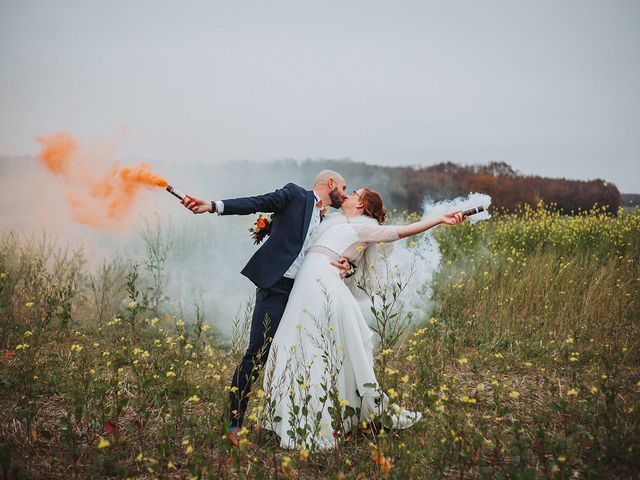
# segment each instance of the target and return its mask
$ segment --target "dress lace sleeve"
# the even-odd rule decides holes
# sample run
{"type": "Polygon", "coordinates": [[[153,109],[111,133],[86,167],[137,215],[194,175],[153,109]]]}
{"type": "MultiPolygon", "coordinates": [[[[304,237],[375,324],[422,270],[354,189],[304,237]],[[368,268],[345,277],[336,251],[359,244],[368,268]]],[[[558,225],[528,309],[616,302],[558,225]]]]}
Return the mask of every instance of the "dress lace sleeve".
{"type": "Polygon", "coordinates": [[[359,241],[365,243],[375,243],[384,242],[386,243],[395,241],[399,239],[399,230],[398,226],[384,226],[372,223],[368,223],[362,224],[355,225],[359,241]]]}

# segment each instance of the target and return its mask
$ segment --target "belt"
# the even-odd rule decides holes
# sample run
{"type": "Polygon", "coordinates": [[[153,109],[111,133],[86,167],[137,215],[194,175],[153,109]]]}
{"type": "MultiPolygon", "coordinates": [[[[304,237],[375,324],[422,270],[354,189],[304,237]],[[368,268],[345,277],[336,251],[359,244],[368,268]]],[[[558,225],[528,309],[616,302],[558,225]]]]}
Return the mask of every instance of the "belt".
{"type": "Polygon", "coordinates": [[[335,261],[339,260],[341,257],[338,253],[326,247],[322,246],[313,246],[309,248],[308,252],[311,253],[319,253],[324,255],[335,261]]]}
{"type": "Polygon", "coordinates": [[[290,288],[293,287],[294,283],[294,279],[282,276],[273,286],[277,285],[290,288]]]}

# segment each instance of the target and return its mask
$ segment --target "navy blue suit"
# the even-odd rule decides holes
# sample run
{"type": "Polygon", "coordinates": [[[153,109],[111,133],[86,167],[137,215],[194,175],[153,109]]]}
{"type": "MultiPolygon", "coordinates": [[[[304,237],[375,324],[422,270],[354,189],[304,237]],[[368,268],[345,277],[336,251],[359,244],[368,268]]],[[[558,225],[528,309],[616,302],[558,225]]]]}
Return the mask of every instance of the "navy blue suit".
{"type": "Polygon", "coordinates": [[[285,273],[299,254],[301,250],[309,227],[311,216],[315,204],[314,193],[290,182],[282,188],[268,194],[252,197],[223,200],[224,208],[222,215],[245,215],[259,212],[274,213],[270,235],[245,266],[241,273],[246,276],[259,288],[268,288],[274,285],[285,273]]]}
{"type": "Polygon", "coordinates": [[[242,271],[257,287],[248,348],[233,375],[232,388],[229,395],[231,412],[230,419],[231,426],[242,426],[251,385],[258,375],[258,371],[267,359],[271,342],[284,312],[294,281],[283,276],[300,253],[309,228],[315,202],[314,193],[290,182],[282,188],[270,193],[258,196],[223,200],[224,208],[222,215],[244,215],[260,212],[273,213],[270,235],[245,266],[242,271]]]}

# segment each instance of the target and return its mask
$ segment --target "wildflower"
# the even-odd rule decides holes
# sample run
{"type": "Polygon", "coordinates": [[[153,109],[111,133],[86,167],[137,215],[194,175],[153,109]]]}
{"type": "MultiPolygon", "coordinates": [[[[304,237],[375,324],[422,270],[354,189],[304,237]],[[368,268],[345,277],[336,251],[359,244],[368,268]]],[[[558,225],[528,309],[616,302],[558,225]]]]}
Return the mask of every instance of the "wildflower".
{"type": "Polygon", "coordinates": [[[364,250],[364,246],[362,245],[358,245],[356,248],[357,251],[360,252],[364,250]]]}
{"type": "Polygon", "coordinates": [[[593,385],[590,389],[590,391],[593,395],[594,394],[598,393],[598,388],[594,386],[593,385]]]}
{"type": "Polygon", "coordinates": [[[35,302],[27,302],[26,304],[25,302],[25,307],[30,309],[31,308],[33,307],[34,303],[35,302]]]}
{"type": "Polygon", "coordinates": [[[176,321],[176,326],[180,328],[184,327],[185,323],[182,319],[180,319],[176,321]]]}
{"type": "Polygon", "coordinates": [[[175,377],[176,375],[177,374],[173,371],[167,371],[166,373],[166,377],[175,377]]]}
{"type": "Polygon", "coordinates": [[[187,401],[195,403],[201,400],[200,399],[197,395],[196,395],[192,395],[187,401]]]}
{"type": "Polygon", "coordinates": [[[384,475],[388,474],[392,467],[391,463],[387,457],[381,454],[375,455],[375,452],[373,456],[373,461],[379,466],[381,470],[384,475]]]}
{"type": "Polygon", "coordinates": [[[437,321],[433,316],[429,321],[429,324],[433,326],[436,325],[437,321]]]}
{"type": "Polygon", "coordinates": [[[567,395],[570,396],[577,396],[579,392],[577,389],[571,388],[573,389],[568,390],[567,395]]]}
{"type": "Polygon", "coordinates": [[[497,359],[503,359],[504,357],[501,353],[497,352],[499,353],[494,354],[494,357],[497,359]]]}
{"type": "Polygon", "coordinates": [[[291,457],[285,455],[282,459],[282,463],[281,464],[282,468],[287,468],[290,466],[291,458],[291,457]]]}
{"type": "Polygon", "coordinates": [[[568,337],[565,341],[566,344],[572,344],[574,343],[574,339],[572,337],[568,337]]]}
{"type": "Polygon", "coordinates": [[[559,455],[557,458],[558,462],[560,463],[564,463],[567,459],[568,458],[564,455],[559,455]]]}
{"type": "Polygon", "coordinates": [[[24,343],[16,346],[15,348],[16,352],[18,350],[26,349],[30,346],[28,345],[30,344],[24,343]]]}
{"type": "Polygon", "coordinates": [[[340,407],[344,407],[349,405],[349,401],[345,399],[343,399],[339,401],[339,403],[340,407]]]}
{"type": "Polygon", "coordinates": [[[389,348],[387,349],[385,349],[381,351],[381,354],[385,356],[391,354],[393,350],[389,348]]]}
{"type": "Polygon", "coordinates": [[[460,358],[458,361],[459,364],[462,365],[466,365],[468,363],[468,359],[466,358],[460,358]]]}
{"type": "Polygon", "coordinates": [[[405,375],[399,380],[401,380],[403,384],[404,383],[406,384],[409,380],[409,375],[405,375]]]}
{"type": "Polygon", "coordinates": [[[77,352],[78,353],[82,351],[83,349],[83,347],[81,345],[77,344],[73,344],[71,347],[71,351],[77,352]]]}
{"type": "Polygon", "coordinates": [[[464,395],[460,397],[460,401],[463,403],[472,404],[476,404],[476,399],[470,397],[466,395],[464,395]]]}
{"type": "Polygon", "coordinates": [[[204,325],[202,328],[202,332],[205,332],[209,330],[210,328],[210,326],[208,325],[204,325]]]}
{"type": "Polygon", "coordinates": [[[394,388],[389,388],[387,393],[390,399],[393,400],[396,398],[397,398],[398,394],[395,390],[394,388]]]}
{"type": "Polygon", "coordinates": [[[309,450],[303,448],[300,450],[299,457],[301,461],[305,461],[308,459],[309,455],[309,450]]]}
{"type": "Polygon", "coordinates": [[[193,349],[193,345],[191,343],[187,343],[185,346],[185,348],[186,350],[193,349]]]}
{"type": "Polygon", "coordinates": [[[509,393],[509,397],[512,399],[518,399],[520,395],[520,393],[519,392],[514,390],[509,393]]]}
{"type": "Polygon", "coordinates": [[[295,327],[298,331],[299,330],[301,329],[303,325],[302,323],[299,323],[295,325],[295,327]]]}
{"type": "Polygon", "coordinates": [[[111,444],[108,440],[101,437],[97,447],[100,449],[102,449],[110,446],[111,444]]]}
{"type": "Polygon", "coordinates": [[[417,246],[417,242],[413,241],[412,240],[409,244],[409,247],[412,248],[416,247],[417,246]]]}
{"type": "Polygon", "coordinates": [[[128,309],[132,310],[136,308],[138,305],[136,301],[134,300],[135,301],[131,301],[128,305],[128,309]]]}
{"type": "Polygon", "coordinates": [[[190,444],[186,449],[185,452],[187,455],[191,455],[193,452],[193,448],[190,444]]]}

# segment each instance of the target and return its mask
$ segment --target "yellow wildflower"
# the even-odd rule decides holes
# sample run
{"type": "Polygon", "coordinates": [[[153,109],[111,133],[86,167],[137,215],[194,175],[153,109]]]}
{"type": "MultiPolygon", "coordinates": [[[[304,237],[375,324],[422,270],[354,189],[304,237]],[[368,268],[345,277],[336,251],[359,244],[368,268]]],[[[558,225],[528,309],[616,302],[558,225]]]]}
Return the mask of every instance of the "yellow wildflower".
{"type": "Polygon", "coordinates": [[[101,437],[97,447],[100,449],[106,448],[110,446],[111,444],[108,440],[101,437]]]}

